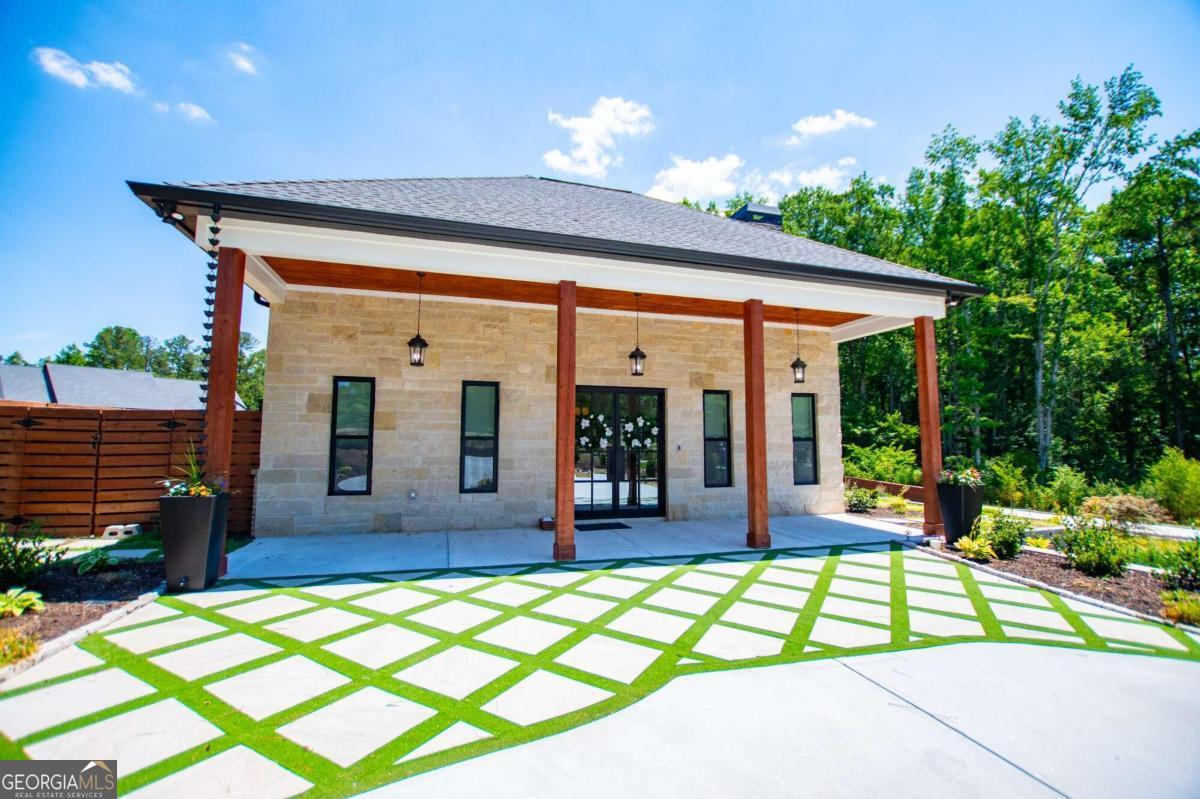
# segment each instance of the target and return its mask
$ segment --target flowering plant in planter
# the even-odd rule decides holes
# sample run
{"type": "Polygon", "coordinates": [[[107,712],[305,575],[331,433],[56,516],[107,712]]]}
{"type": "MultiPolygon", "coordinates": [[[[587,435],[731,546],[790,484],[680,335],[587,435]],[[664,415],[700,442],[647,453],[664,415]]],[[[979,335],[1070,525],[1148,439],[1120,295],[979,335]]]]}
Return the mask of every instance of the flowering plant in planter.
{"type": "Polygon", "coordinates": [[[970,467],[960,470],[945,469],[938,475],[937,482],[941,484],[956,486],[964,486],[974,488],[982,487],[984,482],[982,473],[974,467],[970,467]]]}
{"type": "Polygon", "coordinates": [[[165,479],[159,482],[165,487],[164,496],[177,497],[189,496],[198,497],[214,496],[226,492],[226,488],[224,479],[208,480],[203,467],[199,461],[194,445],[190,441],[185,454],[185,462],[183,466],[175,466],[175,470],[182,474],[182,479],[165,479]]]}

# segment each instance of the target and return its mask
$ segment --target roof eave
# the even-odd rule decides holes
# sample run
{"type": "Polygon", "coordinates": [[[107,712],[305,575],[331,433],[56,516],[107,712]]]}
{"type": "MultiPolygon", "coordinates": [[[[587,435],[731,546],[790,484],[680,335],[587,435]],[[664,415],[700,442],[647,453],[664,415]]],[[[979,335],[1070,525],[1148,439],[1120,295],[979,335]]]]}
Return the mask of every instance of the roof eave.
{"type": "Polygon", "coordinates": [[[746,272],[775,277],[803,277],[820,281],[860,285],[875,288],[945,294],[949,300],[986,295],[987,289],[958,281],[875,275],[834,268],[691,250],[429,218],[216,191],[206,188],[126,181],[132,192],[158,215],[157,202],[175,203],[200,210],[219,205],[224,213],[268,221],[467,242],[627,259],[746,272]]]}

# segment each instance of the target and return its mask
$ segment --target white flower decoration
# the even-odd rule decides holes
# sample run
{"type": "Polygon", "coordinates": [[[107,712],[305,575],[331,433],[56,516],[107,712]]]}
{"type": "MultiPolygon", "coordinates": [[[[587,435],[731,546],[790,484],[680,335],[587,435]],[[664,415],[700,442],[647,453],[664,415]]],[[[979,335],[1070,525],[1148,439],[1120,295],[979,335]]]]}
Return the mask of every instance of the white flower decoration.
{"type": "Polygon", "coordinates": [[[585,428],[589,427],[590,423],[588,419],[585,418],[580,421],[581,428],[585,428]]]}
{"type": "Polygon", "coordinates": [[[582,445],[587,446],[589,442],[589,438],[590,437],[584,436],[580,438],[580,442],[582,445]]]}
{"type": "Polygon", "coordinates": [[[644,426],[644,418],[640,416],[636,419],[637,424],[639,427],[644,426]]]}
{"type": "Polygon", "coordinates": [[[659,428],[656,426],[651,428],[651,433],[656,436],[657,436],[659,432],[659,428]]]}
{"type": "Polygon", "coordinates": [[[608,442],[606,439],[602,438],[599,442],[599,447],[601,448],[605,448],[608,446],[608,442]]]}
{"type": "Polygon", "coordinates": [[[631,447],[635,448],[640,447],[640,443],[638,439],[632,439],[631,443],[631,447]]]}
{"type": "Polygon", "coordinates": [[[604,415],[600,413],[597,417],[598,422],[604,423],[604,415]]]}
{"type": "Polygon", "coordinates": [[[632,422],[627,422],[624,426],[625,431],[628,432],[632,432],[634,427],[632,422]]]}
{"type": "Polygon", "coordinates": [[[607,437],[611,437],[613,433],[612,429],[611,428],[606,426],[605,429],[605,436],[607,437]]]}

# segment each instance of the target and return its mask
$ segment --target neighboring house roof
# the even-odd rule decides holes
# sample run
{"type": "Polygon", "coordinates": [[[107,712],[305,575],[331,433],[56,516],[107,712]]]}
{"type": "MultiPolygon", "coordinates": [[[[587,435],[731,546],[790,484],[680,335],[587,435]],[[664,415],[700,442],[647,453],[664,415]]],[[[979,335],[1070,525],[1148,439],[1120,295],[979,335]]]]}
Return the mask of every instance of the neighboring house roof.
{"type": "Polygon", "coordinates": [[[158,202],[208,207],[217,202],[227,213],[296,224],[310,224],[413,235],[701,265],[763,273],[939,291],[960,296],[986,293],[972,284],[794,236],[763,225],[749,224],[626,191],[536,177],[377,179],[153,184],[129,182],[132,191],[154,208],[158,202]]]}
{"type": "MultiPolygon", "coordinates": [[[[0,365],[0,401],[97,407],[168,410],[201,408],[201,382],[157,376],[146,372],[47,363],[42,366],[20,366],[0,365]]],[[[237,408],[244,408],[244,403],[235,395],[237,408]]]]}

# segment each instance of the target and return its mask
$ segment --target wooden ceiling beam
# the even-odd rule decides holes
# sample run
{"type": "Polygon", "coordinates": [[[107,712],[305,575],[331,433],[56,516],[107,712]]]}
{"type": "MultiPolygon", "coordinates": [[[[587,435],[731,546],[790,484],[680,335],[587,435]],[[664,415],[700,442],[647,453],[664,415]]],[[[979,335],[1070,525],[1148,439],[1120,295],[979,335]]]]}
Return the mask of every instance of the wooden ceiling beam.
{"type": "MultiPolygon", "coordinates": [[[[416,293],[418,289],[417,271],[277,257],[263,258],[284,282],[296,286],[315,286],[399,293],[416,293]]],[[[423,288],[426,295],[518,302],[554,306],[557,302],[557,284],[438,273],[426,273],[423,288]]],[[[742,319],[742,304],[738,302],[657,294],[642,294],[640,302],[641,311],[652,314],[679,315],[729,319],[742,319]]],[[[637,301],[633,292],[580,286],[577,291],[577,307],[633,312],[637,301]]],[[[831,327],[865,317],[859,314],[801,308],[799,312],[799,323],[806,326],[831,327]]],[[[764,305],[764,322],[791,324],[796,320],[796,312],[790,307],[764,305]]]]}

